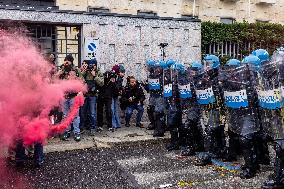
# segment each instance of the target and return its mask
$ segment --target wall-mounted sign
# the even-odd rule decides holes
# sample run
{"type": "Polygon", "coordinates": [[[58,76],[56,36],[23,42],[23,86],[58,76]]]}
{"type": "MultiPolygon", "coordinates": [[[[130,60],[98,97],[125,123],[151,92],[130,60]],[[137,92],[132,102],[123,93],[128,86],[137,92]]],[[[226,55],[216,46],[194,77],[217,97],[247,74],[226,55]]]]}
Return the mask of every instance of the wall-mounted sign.
{"type": "Polygon", "coordinates": [[[99,44],[99,39],[89,38],[85,38],[84,43],[84,58],[85,60],[89,60],[93,59],[97,57],[99,44]]]}

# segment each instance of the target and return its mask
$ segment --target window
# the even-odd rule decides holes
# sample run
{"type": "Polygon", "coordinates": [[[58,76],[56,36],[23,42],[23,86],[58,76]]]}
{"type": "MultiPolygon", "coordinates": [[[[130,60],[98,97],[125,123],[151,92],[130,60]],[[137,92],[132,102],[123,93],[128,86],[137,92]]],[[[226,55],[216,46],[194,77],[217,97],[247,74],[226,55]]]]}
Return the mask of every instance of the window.
{"type": "Polygon", "coordinates": [[[57,10],[58,8],[56,5],[55,0],[26,0],[22,1],[16,0],[0,0],[0,7],[11,8],[31,9],[42,10],[46,10],[44,9],[51,10],[57,10]]]}
{"type": "Polygon", "coordinates": [[[148,16],[157,16],[157,13],[156,13],[152,11],[146,11],[138,10],[137,13],[137,15],[148,16]]]}
{"type": "Polygon", "coordinates": [[[226,24],[233,24],[235,21],[235,19],[233,18],[220,18],[220,22],[226,24]]]}
{"type": "Polygon", "coordinates": [[[198,19],[198,16],[188,15],[181,15],[181,18],[196,19],[198,19]]]}
{"type": "Polygon", "coordinates": [[[108,13],[111,11],[107,8],[103,7],[88,7],[88,12],[101,13],[108,13]]]}
{"type": "Polygon", "coordinates": [[[259,23],[269,23],[269,20],[261,20],[257,19],[256,22],[259,23]]]}

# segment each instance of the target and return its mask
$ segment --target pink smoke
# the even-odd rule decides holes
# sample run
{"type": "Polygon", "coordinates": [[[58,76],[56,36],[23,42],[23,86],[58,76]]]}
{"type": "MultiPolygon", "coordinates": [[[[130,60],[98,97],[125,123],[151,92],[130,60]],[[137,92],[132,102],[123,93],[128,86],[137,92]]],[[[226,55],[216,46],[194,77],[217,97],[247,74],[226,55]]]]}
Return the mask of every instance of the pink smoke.
{"type": "Polygon", "coordinates": [[[79,108],[83,103],[83,96],[77,96],[75,100],[74,106],[68,117],[60,125],[51,126],[48,116],[50,110],[54,107],[59,105],[64,99],[64,95],[66,91],[74,91],[78,92],[87,90],[81,80],[62,80],[51,78],[50,74],[51,66],[40,54],[31,41],[24,37],[14,33],[12,34],[4,31],[0,31],[0,61],[1,65],[0,76],[0,140],[0,148],[12,146],[14,140],[18,138],[24,139],[24,145],[30,145],[36,142],[40,142],[44,144],[51,133],[64,131],[72,121],[79,108]]]}

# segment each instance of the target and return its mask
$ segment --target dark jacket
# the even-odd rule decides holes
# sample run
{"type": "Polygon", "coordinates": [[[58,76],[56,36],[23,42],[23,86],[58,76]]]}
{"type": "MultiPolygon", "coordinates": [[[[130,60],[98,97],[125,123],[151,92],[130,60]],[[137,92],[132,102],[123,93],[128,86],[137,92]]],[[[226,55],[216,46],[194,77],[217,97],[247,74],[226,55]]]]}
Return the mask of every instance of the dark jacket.
{"type": "Polygon", "coordinates": [[[103,86],[99,88],[99,92],[100,98],[109,99],[113,98],[115,95],[117,96],[119,90],[116,82],[111,82],[111,79],[114,78],[116,79],[116,75],[115,73],[110,71],[106,71],[104,74],[104,84],[103,86]]]}
{"type": "Polygon", "coordinates": [[[96,71],[96,75],[94,76],[92,75],[90,71],[83,72],[82,74],[85,81],[87,85],[88,89],[87,93],[84,95],[89,96],[96,96],[98,92],[98,89],[104,85],[104,78],[102,73],[97,69],[96,71]]]}
{"type": "Polygon", "coordinates": [[[132,87],[129,85],[126,86],[123,93],[122,98],[122,102],[126,104],[128,106],[132,105],[136,105],[140,103],[143,104],[143,103],[145,99],[145,95],[142,86],[138,83],[137,82],[136,86],[132,87]],[[129,102],[129,98],[132,97],[133,101],[131,102],[129,102]]]}
{"type": "MultiPolygon", "coordinates": [[[[60,69],[62,73],[62,74],[59,75],[59,79],[66,80],[70,79],[68,78],[71,71],[74,71],[76,74],[77,78],[78,78],[82,79],[82,75],[79,69],[74,66],[72,66],[68,68],[67,68],[63,66],[62,65],[60,69]]],[[[78,93],[73,91],[67,91],[65,94],[65,98],[70,99],[75,97],[78,93]]]]}
{"type": "Polygon", "coordinates": [[[113,97],[117,97],[121,95],[123,90],[124,90],[123,83],[123,78],[118,76],[117,76],[115,84],[116,90],[116,92],[113,96],[113,97]]]}

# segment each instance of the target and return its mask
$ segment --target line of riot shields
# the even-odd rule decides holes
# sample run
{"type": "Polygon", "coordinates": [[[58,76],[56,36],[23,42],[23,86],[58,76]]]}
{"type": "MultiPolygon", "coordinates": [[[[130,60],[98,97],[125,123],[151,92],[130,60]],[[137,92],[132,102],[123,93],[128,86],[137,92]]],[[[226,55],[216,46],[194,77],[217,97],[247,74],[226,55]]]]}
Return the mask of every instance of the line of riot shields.
{"type": "Polygon", "coordinates": [[[273,144],[276,154],[274,172],[264,184],[262,188],[284,188],[284,108],[284,48],[278,48],[271,57],[265,49],[257,49],[241,61],[232,58],[222,67],[219,59],[216,55],[206,55],[202,62],[195,61],[188,66],[173,60],[161,61],[147,60],[148,76],[149,105],[147,110],[150,122],[148,129],[154,129],[153,137],[163,137],[166,130],[170,130],[171,138],[170,143],[165,147],[169,150],[181,150],[181,156],[197,155],[196,165],[202,166],[211,164],[213,159],[221,159],[225,161],[237,161],[237,156],[242,155],[245,161],[241,168],[240,177],[244,179],[254,177],[260,170],[260,165],[270,165],[270,158],[268,148],[268,143],[273,144]]]}

